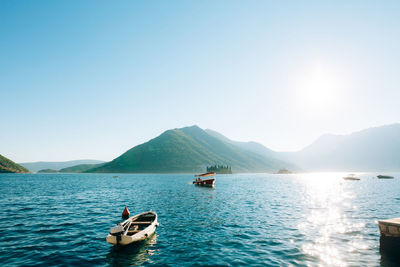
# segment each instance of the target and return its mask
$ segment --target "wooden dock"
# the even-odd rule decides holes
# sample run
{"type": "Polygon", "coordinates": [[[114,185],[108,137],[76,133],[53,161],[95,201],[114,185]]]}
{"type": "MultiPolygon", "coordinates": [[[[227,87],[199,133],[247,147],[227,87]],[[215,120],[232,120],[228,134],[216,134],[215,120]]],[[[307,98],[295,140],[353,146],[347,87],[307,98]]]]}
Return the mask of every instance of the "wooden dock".
{"type": "Polygon", "coordinates": [[[381,236],[390,237],[400,237],[400,218],[392,218],[394,219],[390,219],[378,221],[381,236]]]}

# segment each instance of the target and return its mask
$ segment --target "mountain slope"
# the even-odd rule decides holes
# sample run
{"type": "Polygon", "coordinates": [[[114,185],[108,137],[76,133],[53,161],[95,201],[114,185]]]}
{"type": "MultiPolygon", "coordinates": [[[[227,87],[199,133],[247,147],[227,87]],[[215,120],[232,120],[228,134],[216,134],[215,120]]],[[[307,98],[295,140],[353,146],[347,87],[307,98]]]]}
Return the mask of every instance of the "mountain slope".
{"type": "Polygon", "coordinates": [[[16,163],[1,155],[0,156],[0,173],[28,173],[29,171],[25,168],[16,163]]]}
{"type": "Polygon", "coordinates": [[[89,160],[78,160],[59,162],[32,162],[18,163],[22,166],[28,169],[32,172],[38,172],[39,170],[48,169],[59,170],[65,168],[74,166],[82,164],[95,164],[104,163],[104,161],[94,160],[89,160]]]}
{"type": "Polygon", "coordinates": [[[105,163],[101,163],[99,164],[81,164],[65,168],[59,170],[58,172],[63,173],[81,173],[87,171],[87,170],[102,166],[105,163]]]}
{"type": "Polygon", "coordinates": [[[364,130],[347,135],[323,135],[313,143],[299,152],[289,153],[282,153],[283,157],[309,170],[340,171],[400,171],[400,124],[390,125],[377,127],[364,130]]]}
{"type": "Polygon", "coordinates": [[[179,129],[168,130],[157,137],[143,144],[134,147],[112,161],[100,167],[89,170],[88,172],[160,172],[198,172],[205,171],[206,166],[218,164],[232,166],[233,172],[252,172],[275,171],[280,168],[289,166],[289,164],[275,159],[266,157],[223,141],[209,134],[197,126],[192,126],[179,129]]]}
{"type": "Polygon", "coordinates": [[[280,157],[280,153],[272,150],[259,143],[253,141],[245,142],[234,141],[215,131],[210,129],[206,129],[205,131],[210,135],[215,137],[221,140],[222,141],[232,144],[236,146],[255,153],[268,157],[278,158],[280,157]]]}

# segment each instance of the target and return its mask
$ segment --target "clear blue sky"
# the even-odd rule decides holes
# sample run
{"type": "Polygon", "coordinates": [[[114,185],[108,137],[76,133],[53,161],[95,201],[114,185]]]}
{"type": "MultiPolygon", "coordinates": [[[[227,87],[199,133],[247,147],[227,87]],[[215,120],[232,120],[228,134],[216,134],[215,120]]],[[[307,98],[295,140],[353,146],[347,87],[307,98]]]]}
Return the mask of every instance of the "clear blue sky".
{"type": "Polygon", "coordinates": [[[211,128],[235,140],[254,140],[278,151],[299,150],[324,133],[344,134],[366,128],[400,121],[400,1],[116,1],[2,1],[0,3],[0,112],[2,120],[0,131],[0,153],[17,162],[46,160],[55,161],[88,158],[110,160],[132,147],[158,135],[168,129],[196,124],[203,128],[211,128]]]}

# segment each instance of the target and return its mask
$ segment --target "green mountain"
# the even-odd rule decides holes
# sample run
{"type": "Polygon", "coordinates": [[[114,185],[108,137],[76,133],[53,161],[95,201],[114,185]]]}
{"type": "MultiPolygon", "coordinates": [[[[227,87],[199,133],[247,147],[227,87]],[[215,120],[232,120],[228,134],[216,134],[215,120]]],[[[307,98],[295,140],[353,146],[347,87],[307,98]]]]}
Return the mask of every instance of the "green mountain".
{"type": "Polygon", "coordinates": [[[20,165],[12,161],[1,155],[0,156],[0,173],[27,173],[29,172],[27,169],[20,165]]]}
{"type": "Polygon", "coordinates": [[[82,164],[97,164],[104,163],[104,161],[96,160],[85,159],[83,160],[64,161],[62,162],[41,162],[43,161],[37,162],[31,162],[19,163],[19,164],[27,169],[32,172],[37,172],[40,170],[48,169],[57,170],[74,166],[82,164]]]}
{"type": "Polygon", "coordinates": [[[231,166],[233,172],[273,172],[283,168],[295,168],[292,164],[254,152],[212,135],[197,126],[179,128],[166,131],[159,136],[143,144],[134,147],[112,161],[101,166],[89,170],[85,172],[124,173],[163,173],[204,172],[207,166],[216,165],[226,165],[231,166]]]}
{"type": "Polygon", "coordinates": [[[214,136],[222,141],[229,143],[249,151],[262,155],[266,157],[270,157],[278,159],[280,158],[280,153],[272,150],[259,143],[253,141],[243,142],[238,141],[234,141],[219,133],[215,131],[210,129],[206,129],[205,131],[210,135],[214,136]]]}

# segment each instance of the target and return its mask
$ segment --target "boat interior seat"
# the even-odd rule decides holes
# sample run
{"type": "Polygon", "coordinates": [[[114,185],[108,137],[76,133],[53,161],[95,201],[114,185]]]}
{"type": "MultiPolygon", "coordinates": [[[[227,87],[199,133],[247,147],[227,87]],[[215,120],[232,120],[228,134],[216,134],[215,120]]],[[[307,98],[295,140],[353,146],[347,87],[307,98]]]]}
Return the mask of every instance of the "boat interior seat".
{"type": "Polygon", "coordinates": [[[129,231],[128,230],[127,235],[133,235],[141,231],[139,230],[131,230],[133,231],[129,231]]]}
{"type": "Polygon", "coordinates": [[[128,234],[131,234],[135,232],[139,232],[139,226],[137,225],[131,225],[128,231],[128,234]]]}

